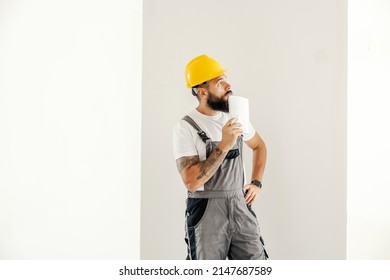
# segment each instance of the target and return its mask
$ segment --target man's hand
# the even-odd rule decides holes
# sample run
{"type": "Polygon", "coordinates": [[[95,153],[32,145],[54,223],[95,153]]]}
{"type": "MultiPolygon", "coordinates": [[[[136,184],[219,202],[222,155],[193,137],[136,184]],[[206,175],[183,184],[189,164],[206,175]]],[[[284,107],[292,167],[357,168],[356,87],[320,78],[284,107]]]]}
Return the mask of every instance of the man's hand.
{"type": "Polygon", "coordinates": [[[227,152],[228,151],[234,146],[238,138],[242,133],[243,132],[241,124],[234,118],[229,119],[222,129],[222,137],[221,141],[220,146],[222,150],[227,152]]]}
{"type": "Polygon", "coordinates": [[[260,192],[260,188],[255,185],[251,184],[247,184],[244,188],[247,192],[246,191],[245,199],[247,204],[252,205],[255,200],[259,194],[260,192]]]}

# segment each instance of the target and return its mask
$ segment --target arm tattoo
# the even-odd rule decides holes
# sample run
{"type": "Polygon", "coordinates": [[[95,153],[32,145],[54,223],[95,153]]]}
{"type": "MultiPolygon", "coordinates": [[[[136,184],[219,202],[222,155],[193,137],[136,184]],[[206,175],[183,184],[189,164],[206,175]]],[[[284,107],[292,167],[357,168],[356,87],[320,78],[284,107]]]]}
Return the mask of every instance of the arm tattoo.
{"type": "Polygon", "coordinates": [[[220,166],[224,159],[227,153],[222,151],[219,147],[216,147],[209,156],[206,160],[200,162],[198,154],[197,156],[182,157],[176,160],[177,168],[180,174],[185,169],[195,165],[197,165],[199,169],[199,174],[195,180],[207,181],[211,178],[220,166]]]}
{"type": "Polygon", "coordinates": [[[197,156],[184,157],[178,158],[176,162],[178,171],[181,173],[184,168],[190,165],[192,165],[199,162],[199,156],[195,155],[197,156]]]}
{"type": "Polygon", "coordinates": [[[221,152],[223,151],[218,147],[217,146],[206,160],[199,163],[200,165],[200,173],[198,177],[197,176],[197,180],[201,180],[204,177],[209,177],[208,179],[214,174],[221,164],[226,154],[226,153],[221,152]]]}

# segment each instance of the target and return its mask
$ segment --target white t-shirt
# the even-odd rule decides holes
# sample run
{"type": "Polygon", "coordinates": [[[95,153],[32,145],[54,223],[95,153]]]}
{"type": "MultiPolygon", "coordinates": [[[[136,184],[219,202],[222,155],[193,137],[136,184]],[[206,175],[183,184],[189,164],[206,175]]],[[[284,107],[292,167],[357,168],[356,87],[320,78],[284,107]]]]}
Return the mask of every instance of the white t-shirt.
{"type": "MultiPolygon", "coordinates": [[[[199,155],[200,162],[206,159],[206,148],[205,144],[197,133],[197,131],[186,121],[180,120],[174,128],[173,133],[173,152],[175,160],[184,156],[190,156],[199,155]]],[[[222,137],[222,128],[230,118],[229,114],[222,112],[218,112],[218,114],[213,116],[209,116],[202,114],[195,109],[188,114],[208,136],[213,141],[221,141],[222,137]]],[[[255,134],[255,130],[251,124],[249,124],[249,133],[243,135],[243,141],[250,140],[255,134]]]]}

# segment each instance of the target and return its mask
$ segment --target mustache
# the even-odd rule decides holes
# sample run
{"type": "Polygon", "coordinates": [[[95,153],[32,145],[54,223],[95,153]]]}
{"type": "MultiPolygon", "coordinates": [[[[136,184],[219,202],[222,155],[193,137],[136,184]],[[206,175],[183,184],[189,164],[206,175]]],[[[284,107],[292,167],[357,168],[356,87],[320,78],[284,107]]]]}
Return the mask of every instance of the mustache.
{"type": "Polygon", "coordinates": [[[227,91],[225,95],[232,94],[234,93],[230,90],[228,92],[227,91]]]}

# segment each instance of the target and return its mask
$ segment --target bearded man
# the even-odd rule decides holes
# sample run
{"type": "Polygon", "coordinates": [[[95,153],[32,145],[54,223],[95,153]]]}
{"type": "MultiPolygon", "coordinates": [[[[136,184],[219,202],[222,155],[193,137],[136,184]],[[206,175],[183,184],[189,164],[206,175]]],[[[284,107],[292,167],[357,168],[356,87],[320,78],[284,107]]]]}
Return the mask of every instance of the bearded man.
{"type": "Polygon", "coordinates": [[[206,55],[201,55],[191,60],[186,66],[185,73],[187,86],[198,100],[199,105],[175,125],[173,133],[173,151],[179,172],[188,193],[186,204],[185,239],[187,246],[187,260],[217,260],[232,259],[236,260],[263,259],[268,258],[256,216],[251,206],[259,195],[266,162],[266,147],[264,142],[250,123],[248,133],[243,134],[242,125],[234,118],[228,116],[229,108],[228,98],[232,93],[231,86],[227,81],[226,70],[214,59],[206,55]],[[242,155],[243,141],[253,152],[252,175],[249,185],[245,181],[245,173],[242,155]]]}

